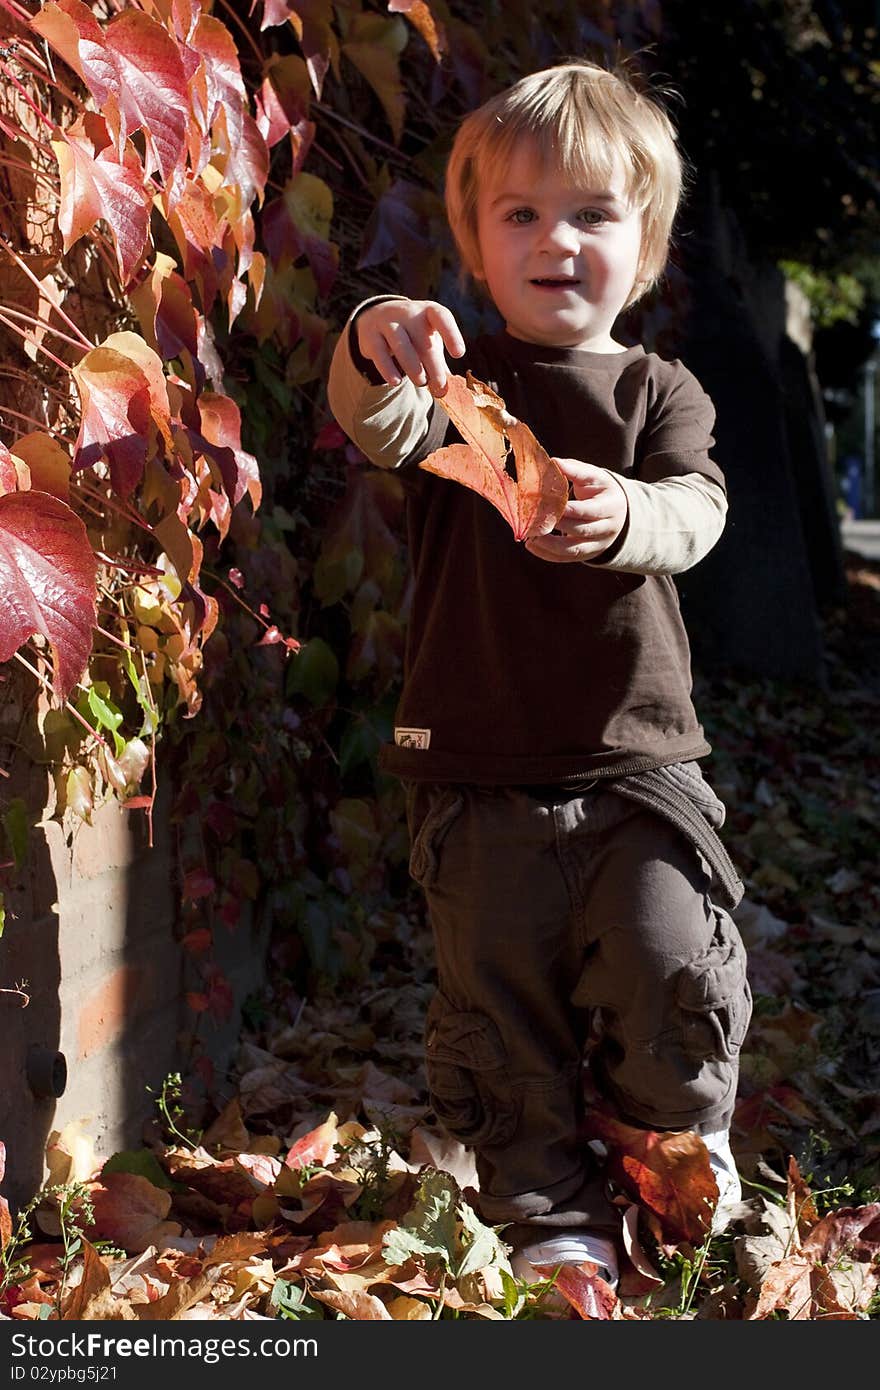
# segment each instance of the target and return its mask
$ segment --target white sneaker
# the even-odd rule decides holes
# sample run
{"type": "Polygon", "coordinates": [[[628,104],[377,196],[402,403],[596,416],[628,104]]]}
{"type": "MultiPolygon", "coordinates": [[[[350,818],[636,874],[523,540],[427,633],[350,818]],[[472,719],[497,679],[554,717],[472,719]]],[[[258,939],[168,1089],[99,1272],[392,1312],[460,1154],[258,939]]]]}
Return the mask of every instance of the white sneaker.
{"type": "Polygon", "coordinates": [[[516,1277],[536,1282],[543,1277],[534,1266],[551,1267],[551,1271],[560,1265],[579,1265],[589,1261],[598,1266],[598,1274],[612,1289],[616,1288],[619,1276],[617,1255],[614,1243],[609,1239],[593,1233],[581,1230],[572,1230],[552,1235],[524,1247],[512,1256],[510,1263],[516,1277]]]}
{"type": "Polygon", "coordinates": [[[727,1228],[733,1215],[733,1210],[742,1200],[742,1189],[734,1158],[730,1147],[728,1130],[720,1130],[712,1133],[700,1136],[708,1151],[711,1168],[719,1190],[719,1198],[713,1215],[712,1234],[719,1234],[727,1228]]]}

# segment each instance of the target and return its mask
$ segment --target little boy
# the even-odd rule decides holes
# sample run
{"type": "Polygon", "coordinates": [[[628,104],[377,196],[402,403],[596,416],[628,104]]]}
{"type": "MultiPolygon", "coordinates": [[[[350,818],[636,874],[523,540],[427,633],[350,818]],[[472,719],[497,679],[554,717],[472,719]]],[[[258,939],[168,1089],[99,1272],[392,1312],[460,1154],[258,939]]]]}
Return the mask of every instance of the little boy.
{"type": "Polygon", "coordinates": [[[394,743],[382,748],[379,765],[405,782],[412,874],[427,895],[439,981],[427,1018],[426,1063],[431,1105],[448,1132],[475,1151],[482,1219],[506,1225],[518,1273],[534,1278],[535,1267],[592,1261],[614,1285],[620,1224],[583,1131],[584,1056],[598,1090],[631,1125],[701,1134],[718,1184],[715,1230],[742,1194],[728,1139],[741,1047],[752,1010],[743,949],[730,914],[743,889],[716,833],[725,809],[702,778],[698,761],[710,751],[692,705],[689,650],[672,575],[692,567],[717,541],[727,516],[723,475],[710,458],[714,407],[686,367],[614,339],[614,323],[662,274],[683,179],[673,126],[661,108],[623,76],[586,63],[568,62],[525,77],[469,115],[456,133],[446,175],[446,209],[463,267],[495,302],[505,328],[466,344],[452,313],[438,302],[379,295],[356,307],[336,347],[329,377],[329,404],[339,424],[374,464],[402,469],[414,589],[394,743]],[[415,466],[456,434],[440,404],[448,374],[444,351],[502,396],[508,411],[525,422],[571,481],[571,497],[554,532],[518,544],[503,517],[478,493],[415,466]]]}

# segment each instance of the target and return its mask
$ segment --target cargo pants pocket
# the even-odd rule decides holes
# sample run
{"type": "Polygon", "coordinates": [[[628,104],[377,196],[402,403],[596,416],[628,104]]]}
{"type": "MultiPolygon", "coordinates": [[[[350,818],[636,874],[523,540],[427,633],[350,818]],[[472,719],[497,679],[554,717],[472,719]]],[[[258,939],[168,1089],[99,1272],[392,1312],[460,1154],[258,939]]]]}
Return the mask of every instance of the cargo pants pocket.
{"type": "Polygon", "coordinates": [[[444,995],[437,992],[429,1005],[426,1022],[426,1070],[430,1101],[438,1119],[449,1134],[467,1146],[477,1148],[508,1143],[517,1127],[517,1106],[509,1077],[507,1054],[498,1028],[488,1016],[475,1011],[456,1009],[444,995]]]}
{"type": "Polygon", "coordinates": [[[457,786],[411,783],[406,788],[407,819],[411,840],[409,871],[415,882],[425,889],[432,887],[437,878],[440,851],[443,841],[463,809],[464,799],[461,790],[457,786]]]}
{"type": "Polygon", "coordinates": [[[681,1014],[685,1054],[696,1060],[714,1059],[732,1062],[736,1060],[745,1039],[752,1012],[752,997],[746,971],[746,952],[736,926],[723,910],[714,907],[715,929],[711,944],[705,953],[682,968],[676,980],[675,995],[681,1014]]]}

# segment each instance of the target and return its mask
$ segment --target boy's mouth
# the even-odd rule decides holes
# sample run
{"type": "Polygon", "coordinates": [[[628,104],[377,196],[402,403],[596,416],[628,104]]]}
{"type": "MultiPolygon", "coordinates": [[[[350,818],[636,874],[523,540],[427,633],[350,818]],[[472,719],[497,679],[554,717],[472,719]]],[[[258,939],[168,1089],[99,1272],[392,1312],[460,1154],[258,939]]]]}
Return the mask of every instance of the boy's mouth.
{"type": "Polygon", "coordinates": [[[537,286],[555,288],[569,288],[577,285],[581,282],[576,278],[572,277],[539,277],[531,280],[531,283],[537,286]]]}

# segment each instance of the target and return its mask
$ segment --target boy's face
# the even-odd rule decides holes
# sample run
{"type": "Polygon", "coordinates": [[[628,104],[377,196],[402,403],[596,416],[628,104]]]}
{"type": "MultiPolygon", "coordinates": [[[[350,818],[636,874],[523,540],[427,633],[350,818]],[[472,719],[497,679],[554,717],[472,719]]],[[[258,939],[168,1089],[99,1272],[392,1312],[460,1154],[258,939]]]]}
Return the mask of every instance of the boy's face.
{"type": "Polygon", "coordinates": [[[641,215],[626,202],[622,168],[616,172],[609,187],[591,189],[569,183],[561,173],[541,162],[536,148],[528,141],[518,146],[507,164],[479,190],[477,208],[477,228],[484,282],[512,337],[539,344],[602,352],[617,351],[610,329],[630,296],[638,273],[641,241],[641,215]]]}

